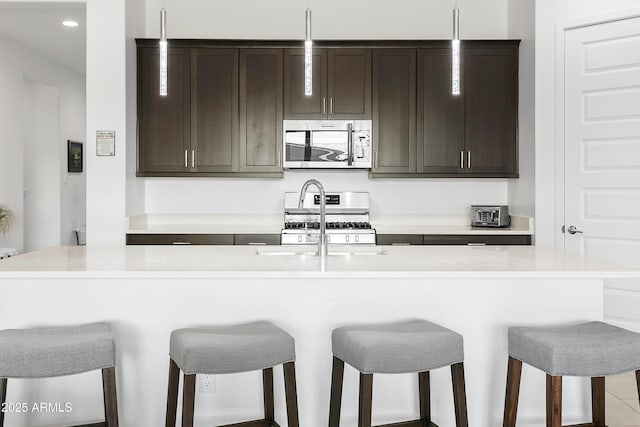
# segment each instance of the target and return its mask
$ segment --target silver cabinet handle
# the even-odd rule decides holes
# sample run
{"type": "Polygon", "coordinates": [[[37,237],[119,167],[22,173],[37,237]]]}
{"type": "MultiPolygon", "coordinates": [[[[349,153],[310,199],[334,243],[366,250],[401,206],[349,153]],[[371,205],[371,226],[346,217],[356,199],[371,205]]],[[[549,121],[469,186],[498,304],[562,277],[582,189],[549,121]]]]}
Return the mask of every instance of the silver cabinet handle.
{"type": "Polygon", "coordinates": [[[333,101],[333,97],[330,97],[330,101],[329,114],[333,115],[334,114],[333,101]]]}
{"type": "Polygon", "coordinates": [[[326,99],[324,96],[322,99],[322,113],[323,115],[326,114],[326,99]]]}
{"type": "Polygon", "coordinates": [[[188,168],[188,150],[185,150],[184,155],[184,167],[187,168],[188,168]]]}
{"type": "Polygon", "coordinates": [[[460,152],[460,168],[463,169],[464,167],[464,152],[462,149],[460,152]]]}
{"type": "Polygon", "coordinates": [[[467,153],[467,168],[471,168],[471,152],[470,149],[467,153]]]}
{"type": "Polygon", "coordinates": [[[172,242],[172,245],[191,245],[191,243],[189,242],[172,242]]]}
{"type": "Polygon", "coordinates": [[[574,234],[581,234],[584,232],[580,230],[578,230],[574,225],[570,225],[567,230],[569,234],[573,235],[574,234]]]}
{"type": "Polygon", "coordinates": [[[347,161],[348,166],[352,166],[353,162],[353,124],[349,122],[348,127],[348,128],[347,153],[348,156],[347,161]]]}
{"type": "Polygon", "coordinates": [[[191,160],[192,168],[196,167],[195,166],[195,150],[192,150],[191,155],[191,160]]]}

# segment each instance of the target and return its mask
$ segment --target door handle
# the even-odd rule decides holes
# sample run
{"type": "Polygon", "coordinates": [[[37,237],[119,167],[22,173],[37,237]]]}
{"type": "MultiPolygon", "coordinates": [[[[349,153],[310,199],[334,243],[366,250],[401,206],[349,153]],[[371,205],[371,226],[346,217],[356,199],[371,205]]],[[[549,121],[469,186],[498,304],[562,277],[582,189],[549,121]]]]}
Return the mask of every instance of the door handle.
{"type": "Polygon", "coordinates": [[[575,226],[572,225],[568,227],[567,232],[572,235],[577,234],[581,234],[584,232],[582,231],[577,229],[575,226]]]}
{"type": "Polygon", "coordinates": [[[463,169],[464,169],[464,152],[462,149],[460,152],[460,168],[463,169]]]}
{"type": "Polygon", "coordinates": [[[188,168],[188,150],[185,150],[184,155],[184,167],[187,168],[188,168]]]}
{"type": "Polygon", "coordinates": [[[322,113],[323,115],[326,114],[326,97],[323,97],[322,100],[322,113]]]}
{"type": "Polygon", "coordinates": [[[333,101],[333,97],[330,97],[330,101],[329,114],[333,115],[334,114],[333,101]]]}
{"type": "Polygon", "coordinates": [[[192,168],[196,167],[195,166],[195,150],[192,150],[191,156],[191,160],[192,168]]]}
{"type": "Polygon", "coordinates": [[[467,168],[471,168],[471,152],[470,149],[467,153],[467,168]]]}

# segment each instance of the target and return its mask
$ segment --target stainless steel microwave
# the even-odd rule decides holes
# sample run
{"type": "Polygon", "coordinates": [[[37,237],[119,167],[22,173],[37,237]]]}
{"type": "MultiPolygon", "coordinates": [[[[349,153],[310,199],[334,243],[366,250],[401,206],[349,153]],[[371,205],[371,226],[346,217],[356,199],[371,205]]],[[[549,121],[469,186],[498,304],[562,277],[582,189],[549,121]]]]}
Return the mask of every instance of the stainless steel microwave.
{"type": "Polygon", "coordinates": [[[283,161],[284,168],[355,168],[366,169],[371,168],[372,138],[372,120],[284,120],[283,127],[284,140],[283,161]]]}

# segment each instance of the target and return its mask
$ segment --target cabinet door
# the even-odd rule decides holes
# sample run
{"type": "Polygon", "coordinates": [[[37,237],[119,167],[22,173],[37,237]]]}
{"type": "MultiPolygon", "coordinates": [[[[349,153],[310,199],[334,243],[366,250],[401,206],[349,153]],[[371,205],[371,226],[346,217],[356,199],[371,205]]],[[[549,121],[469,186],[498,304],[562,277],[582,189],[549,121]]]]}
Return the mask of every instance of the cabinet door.
{"type": "Polygon", "coordinates": [[[284,49],[284,119],[322,119],[327,117],[327,49],[313,49],[312,74],[312,96],[307,96],[304,92],[305,83],[304,60],[304,48],[298,49],[284,49]]]}
{"type": "Polygon", "coordinates": [[[256,49],[240,49],[240,172],[282,172],[282,151],[283,139],[282,134],[283,108],[283,53],[282,49],[256,49]]]}
{"type": "Polygon", "coordinates": [[[467,167],[472,174],[497,175],[507,177],[517,177],[518,168],[517,139],[518,95],[518,48],[466,48],[465,53],[465,72],[466,124],[467,167]]]}
{"type": "Polygon", "coordinates": [[[191,165],[193,172],[233,172],[238,170],[238,49],[211,49],[201,48],[192,50],[191,57],[191,165]]]}
{"type": "MultiPolygon", "coordinates": [[[[417,173],[450,174],[464,173],[462,158],[464,154],[464,95],[452,95],[451,90],[451,49],[423,49],[418,51],[417,106],[417,173]]],[[[464,73],[464,64],[461,64],[461,72],[464,73]]],[[[464,94],[464,86],[461,91],[464,94]]]]}
{"type": "Polygon", "coordinates": [[[329,98],[328,115],[329,119],[355,119],[360,120],[371,119],[371,49],[340,49],[328,49],[328,94],[329,98]]]}
{"type": "Polygon", "coordinates": [[[416,171],[416,130],[415,126],[416,108],[416,51],[412,49],[373,49],[373,140],[374,150],[373,173],[412,173],[416,171]]]}
{"type": "Polygon", "coordinates": [[[139,124],[138,147],[138,174],[150,173],[184,173],[189,171],[188,153],[190,141],[190,128],[189,53],[187,49],[169,47],[168,56],[168,96],[159,96],[159,48],[142,48],[138,48],[138,120],[139,124]]]}

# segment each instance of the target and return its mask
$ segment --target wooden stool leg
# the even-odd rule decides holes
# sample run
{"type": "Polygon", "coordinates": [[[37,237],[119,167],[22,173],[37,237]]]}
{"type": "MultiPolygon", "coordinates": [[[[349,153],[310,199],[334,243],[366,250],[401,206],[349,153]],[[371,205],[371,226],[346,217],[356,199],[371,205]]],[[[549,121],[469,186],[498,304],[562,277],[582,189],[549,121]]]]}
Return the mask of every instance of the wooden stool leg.
{"type": "Polygon", "coordinates": [[[368,374],[360,373],[359,400],[358,427],[372,427],[372,392],[373,374],[368,374]]]}
{"type": "Polygon", "coordinates": [[[288,423],[289,427],[299,427],[297,396],[295,368],[295,362],[288,362],[283,365],[287,411],[288,423]]]}
{"type": "Polygon", "coordinates": [[[116,388],[116,382],[115,367],[102,369],[103,389],[103,393],[105,417],[107,427],[118,427],[117,393],[116,388]]]}
{"type": "Polygon", "coordinates": [[[515,427],[516,425],[517,412],[519,393],[522,365],[522,362],[512,357],[509,357],[508,364],[507,379],[505,399],[505,409],[504,414],[503,427],[515,427]]]}
{"type": "Polygon", "coordinates": [[[556,376],[546,375],[546,406],[547,410],[546,419],[546,423],[547,427],[562,427],[562,376],[556,376]]]}
{"type": "Polygon", "coordinates": [[[595,427],[606,427],[605,420],[605,377],[592,377],[591,380],[592,404],[592,420],[595,427]]]}
{"type": "MultiPolygon", "coordinates": [[[[0,409],[6,401],[7,383],[7,379],[5,378],[0,378],[0,409]]],[[[0,411],[0,427],[4,427],[4,412],[0,411]]]]}
{"type": "Polygon", "coordinates": [[[196,378],[196,374],[186,375],[186,373],[183,377],[183,397],[182,420],[182,427],[193,427],[194,421],[195,392],[196,378]]]}
{"type": "Polygon", "coordinates": [[[464,371],[464,366],[462,362],[451,366],[453,389],[456,420],[456,427],[468,427],[468,420],[466,398],[464,371]]]}
{"type": "Polygon", "coordinates": [[[167,399],[166,414],[166,427],[175,427],[177,414],[178,389],[179,385],[179,378],[180,370],[176,363],[170,358],[167,399]]]}
{"type": "Polygon", "coordinates": [[[344,361],[334,356],[333,359],[332,378],[331,387],[330,403],[329,422],[329,427],[339,427],[341,407],[343,381],[344,367],[344,361]]]}
{"type": "MultiPolygon", "coordinates": [[[[637,386],[639,398],[640,400],[640,370],[636,370],[638,371],[635,371],[636,376],[637,386]]],[[[6,383],[5,386],[6,388],[6,383]]]]}
{"type": "Polygon", "coordinates": [[[431,421],[430,398],[430,375],[429,371],[425,371],[418,374],[419,391],[420,411],[420,418],[427,426],[431,421]]]}
{"type": "Polygon", "coordinates": [[[274,422],[274,397],[273,374],[273,368],[268,368],[263,370],[263,386],[264,408],[265,420],[269,422],[274,422]]]}

